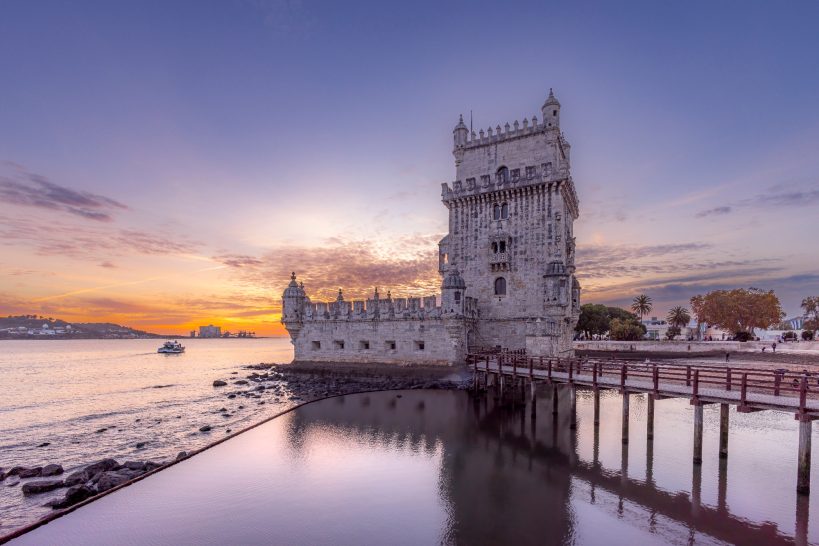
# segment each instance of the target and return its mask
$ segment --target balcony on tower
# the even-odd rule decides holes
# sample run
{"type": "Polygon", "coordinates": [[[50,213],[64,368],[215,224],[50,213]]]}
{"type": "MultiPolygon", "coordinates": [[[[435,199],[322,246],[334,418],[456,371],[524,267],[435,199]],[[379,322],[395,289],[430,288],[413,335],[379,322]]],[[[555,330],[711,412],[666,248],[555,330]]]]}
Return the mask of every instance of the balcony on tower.
{"type": "Polygon", "coordinates": [[[509,269],[511,256],[510,248],[512,239],[509,234],[501,230],[490,236],[490,245],[489,262],[491,271],[505,271],[509,269]]]}

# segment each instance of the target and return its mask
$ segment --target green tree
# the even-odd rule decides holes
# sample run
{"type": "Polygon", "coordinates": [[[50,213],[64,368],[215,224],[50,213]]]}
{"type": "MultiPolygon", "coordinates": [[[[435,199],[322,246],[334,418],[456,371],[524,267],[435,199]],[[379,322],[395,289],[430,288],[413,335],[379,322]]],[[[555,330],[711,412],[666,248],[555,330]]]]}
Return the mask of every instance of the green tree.
{"type": "Polygon", "coordinates": [[[636,319],[626,320],[616,318],[610,321],[610,330],[609,330],[611,339],[621,341],[636,341],[642,339],[646,332],[644,324],[638,323],[636,319]]]}
{"type": "Polygon", "coordinates": [[[747,289],[717,290],[704,295],[698,295],[691,298],[691,304],[698,321],[732,332],[736,335],[743,333],[753,337],[754,328],[767,328],[780,322],[785,315],[781,308],[779,300],[773,291],[764,291],[753,288],[747,289]]]}
{"type": "Polygon", "coordinates": [[[607,306],[599,304],[585,304],[581,306],[579,321],[575,329],[578,333],[585,333],[586,337],[590,339],[594,335],[601,335],[606,333],[609,329],[609,325],[610,319],[607,306]]]}
{"type": "Polygon", "coordinates": [[[680,329],[686,326],[691,320],[691,316],[689,312],[685,307],[679,306],[675,306],[669,310],[666,320],[673,327],[677,327],[680,329]]]}
{"type": "Polygon", "coordinates": [[[644,315],[650,312],[652,308],[652,300],[648,295],[642,294],[633,299],[632,303],[631,308],[634,313],[639,315],[640,322],[642,322],[643,315],[644,315]]]}

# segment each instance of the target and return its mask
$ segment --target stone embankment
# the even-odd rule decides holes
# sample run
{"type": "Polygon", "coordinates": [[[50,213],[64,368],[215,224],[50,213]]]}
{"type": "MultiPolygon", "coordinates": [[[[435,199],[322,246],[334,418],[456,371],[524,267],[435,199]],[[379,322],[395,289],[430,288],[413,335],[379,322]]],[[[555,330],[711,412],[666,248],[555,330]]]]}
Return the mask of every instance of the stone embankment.
{"type": "MultiPolygon", "coordinates": [[[[464,369],[437,367],[360,364],[299,363],[295,364],[256,364],[243,367],[251,372],[243,378],[236,377],[239,372],[232,372],[231,377],[214,379],[212,386],[228,401],[227,405],[246,404],[251,401],[264,405],[263,394],[272,403],[293,405],[327,397],[365,391],[404,389],[466,389],[471,383],[471,373],[464,369]]],[[[128,461],[121,463],[109,457],[72,471],[65,478],[63,466],[58,464],[29,467],[17,466],[6,470],[0,467],[0,482],[12,487],[22,484],[20,488],[22,494],[28,497],[65,490],[59,497],[49,500],[44,506],[62,510],[153,471],[188,457],[189,453],[181,451],[173,461],[128,461]]],[[[210,424],[204,424],[197,429],[207,435],[214,427],[210,424]]],[[[229,410],[225,406],[218,411],[223,416],[229,415],[229,410]]],[[[238,405],[233,409],[244,409],[245,405],[238,405]]]]}

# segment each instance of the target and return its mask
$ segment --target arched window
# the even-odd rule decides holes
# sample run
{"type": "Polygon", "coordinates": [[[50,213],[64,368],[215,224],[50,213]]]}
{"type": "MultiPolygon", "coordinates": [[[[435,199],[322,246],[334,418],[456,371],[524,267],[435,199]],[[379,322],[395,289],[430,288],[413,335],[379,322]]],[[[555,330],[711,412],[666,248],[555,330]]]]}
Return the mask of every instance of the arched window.
{"type": "Polygon", "coordinates": [[[505,183],[509,181],[509,169],[505,166],[501,166],[496,173],[497,178],[497,182],[501,183],[505,183]]]}
{"type": "Polygon", "coordinates": [[[495,204],[493,208],[493,219],[495,220],[499,220],[501,216],[501,209],[500,205],[496,204],[495,204]]]}
{"type": "Polygon", "coordinates": [[[456,291],[454,294],[454,299],[456,303],[460,303],[461,299],[461,293],[460,291],[456,291]]]}
{"type": "Polygon", "coordinates": [[[497,253],[498,251],[498,246],[497,242],[493,242],[492,245],[492,249],[493,253],[497,253]]]}
{"type": "Polygon", "coordinates": [[[506,295],[506,281],[504,277],[499,277],[495,279],[494,287],[494,291],[495,295],[506,295]]]}
{"type": "Polygon", "coordinates": [[[501,217],[502,219],[506,219],[508,218],[508,214],[509,208],[507,203],[503,203],[501,207],[501,217]]]}

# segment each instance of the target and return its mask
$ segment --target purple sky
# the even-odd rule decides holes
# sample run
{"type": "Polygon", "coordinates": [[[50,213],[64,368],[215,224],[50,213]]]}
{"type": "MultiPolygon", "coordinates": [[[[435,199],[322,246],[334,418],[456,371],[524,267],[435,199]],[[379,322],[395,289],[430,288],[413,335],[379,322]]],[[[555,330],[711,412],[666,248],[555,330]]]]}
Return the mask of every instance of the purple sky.
{"type": "Polygon", "coordinates": [[[623,303],[642,291],[654,297],[657,314],[711,288],[746,286],[776,289],[790,317],[804,296],[819,294],[819,35],[817,2],[592,3],[562,2],[502,3],[452,2],[371,3],[262,1],[62,2],[0,0],[0,313],[32,312],[76,319],[102,317],[156,330],[179,331],[206,320],[276,332],[279,296],[291,268],[303,273],[310,294],[329,294],[341,285],[355,296],[379,285],[397,292],[433,292],[437,283],[435,245],[446,229],[446,211],[439,201],[440,183],[454,177],[450,133],[460,114],[472,111],[476,130],[536,114],[551,86],[562,103],[562,127],[573,146],[573,174],[582,206],[577,227],[579,268],[585,302],[623,303]]]}

